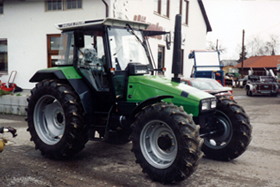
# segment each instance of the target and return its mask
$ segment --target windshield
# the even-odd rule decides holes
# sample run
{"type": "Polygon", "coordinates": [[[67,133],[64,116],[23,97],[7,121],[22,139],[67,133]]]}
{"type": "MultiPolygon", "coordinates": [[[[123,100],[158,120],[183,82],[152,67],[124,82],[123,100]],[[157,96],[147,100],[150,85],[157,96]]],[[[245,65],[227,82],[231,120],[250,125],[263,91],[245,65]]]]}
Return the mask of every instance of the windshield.
{"type": "Polygon", "coordinates": [[[140,63],[146,65],[150,64],[148,59],[147,54],[143,45],[143,39],[142,35],[140,31],[134,31],[127,29],[114,28],[110,28],[108,29],[109,37],[111,54],[112,66],[113,67],[117,70],[123,70],[127,67],[128,63],[140,63]]]}
{"type": "Polygon", "coordinates": [[[215,80],[211,81],[197,81],[193,80],[195,81],[191,81],[192,86],[199,89],[204,90],[221,90],[222,87],[223,89],[222,85],[215,80]]]}

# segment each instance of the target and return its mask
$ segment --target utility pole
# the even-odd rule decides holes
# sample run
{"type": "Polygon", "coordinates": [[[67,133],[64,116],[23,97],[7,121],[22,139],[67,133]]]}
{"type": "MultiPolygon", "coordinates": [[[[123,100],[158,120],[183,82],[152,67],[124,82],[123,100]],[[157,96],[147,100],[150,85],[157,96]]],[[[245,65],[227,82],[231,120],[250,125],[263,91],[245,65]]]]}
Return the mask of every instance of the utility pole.
{"type": "Polygon", "coordinates": [[[218,38],[216,41],[216,49],[218,52],[218,38]]]}
{"type": "Polygon", "coordinates": [[[243,28],[242,37],[242,58],[241,71],[241,78],[243,78],[243,70],[244,56],[244,48],[245,50],[244,43],[245,31],[243,28]]]}

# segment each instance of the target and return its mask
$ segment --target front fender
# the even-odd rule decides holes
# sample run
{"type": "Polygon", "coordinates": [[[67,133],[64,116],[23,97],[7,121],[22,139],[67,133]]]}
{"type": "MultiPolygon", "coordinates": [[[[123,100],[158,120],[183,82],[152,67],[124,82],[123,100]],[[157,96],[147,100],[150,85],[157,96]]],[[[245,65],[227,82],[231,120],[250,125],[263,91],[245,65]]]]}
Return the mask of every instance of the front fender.
{"type": "Polygon", "coordinates": [[[130,114],[130,118],[131,122],[133,122],[135,118],[135,115],[141,111],[144,107],[152,104],[155,103],[162,101],[163,99],[170,98],[174,98],[173,96],[169,95],[160,95],[162,96],[157,96],[149,98],[143,101],[133,109],[132,113],[130,114]]]}

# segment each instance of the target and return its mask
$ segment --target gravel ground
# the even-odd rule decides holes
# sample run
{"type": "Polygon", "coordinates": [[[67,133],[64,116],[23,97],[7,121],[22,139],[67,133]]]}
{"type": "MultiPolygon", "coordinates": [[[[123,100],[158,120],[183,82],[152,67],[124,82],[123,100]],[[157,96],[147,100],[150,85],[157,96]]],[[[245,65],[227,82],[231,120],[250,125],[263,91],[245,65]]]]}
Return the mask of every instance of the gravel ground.
{"type": "MultiPolygon", "coordinates": [[[[51,160],[41,156],[40,152],[35,150],[33,142],[31,142],[24,116],[4,115],[0,115],[0,126],[11,126],[18,129],[18,136],[12,139],[10,134],[4,135],[9,141],[4,150],[0,155],[0,186],[23,186],[56,187],[65,186],[69,187],[108,186],[114,187],[125,186],[175,186],[173,185],[164,185],[151,181],[149,177],[143,173],[139,165],[135,164],[135,158],[131,150],[131,143],[120,146],[112,145],[100,142],[88,142],[84,150],[73,158],[65,161],[59,161],[51,160]]],[[[246,96],[244,89],[234,88],[234,99],[243,107],[250,118],[253,127],[252,140],[246,152],[235,160],[228,162],[219,162],[203,158],[197,171],[187,179],[181,183],[177,183],[176,186],[228,187],[245,186],[280,186],[280,177],[279,173],[280,169],[280,148],[279,144],[280,140],[280,106],[280,96],[276,97],[264,96],[256,96],[250,97],[246,96]]]]}

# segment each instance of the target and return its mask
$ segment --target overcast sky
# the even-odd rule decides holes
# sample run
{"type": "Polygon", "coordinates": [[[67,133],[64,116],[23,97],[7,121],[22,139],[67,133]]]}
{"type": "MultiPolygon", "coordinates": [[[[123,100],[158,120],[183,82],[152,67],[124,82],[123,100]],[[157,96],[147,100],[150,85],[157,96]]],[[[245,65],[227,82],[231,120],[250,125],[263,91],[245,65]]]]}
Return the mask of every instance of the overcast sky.
{"type": "MultiPolygon", "coordinates": [[[[221,60],[230,59],[239,59],[239,50],[238,46],[242,47],[241,46],[242,42],[242,30],[245,29],[245,43],[251,40],[255,37],[259,37],[262,41],[268,41],[271,34],[278,35],[280,41],[280,0],[203,0],[204,5],[212,28],[212,32],[207,33],[207,41],[211,41],[216,43],[217,38],[219,42],[227,51],[223,54],[221,54],[221,60]]],[[[279,45],[275,54],[280,55],[280,46],[279,45]]]]}

